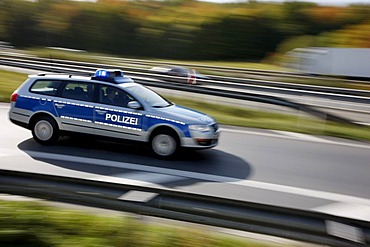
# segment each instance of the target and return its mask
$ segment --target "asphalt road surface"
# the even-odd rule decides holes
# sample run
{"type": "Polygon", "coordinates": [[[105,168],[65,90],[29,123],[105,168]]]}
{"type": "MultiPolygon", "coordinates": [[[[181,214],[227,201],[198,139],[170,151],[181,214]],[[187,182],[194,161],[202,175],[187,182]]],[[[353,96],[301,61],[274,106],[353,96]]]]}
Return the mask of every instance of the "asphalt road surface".
{"type": "Polygon", "coordinates": [[[12,124],[8,119],[9,104],[0,104],[0,168],[4,169],[74,177],[119,183],[125,183],[155,186],[235,199],[322,212],[370,221],[370,144],[335,138],[310,136],[294,133],[223,126],[219,145],[213,149],[194,152],[183,152],[176,160],[170,161],[159,160],[151,157],[147,149],[141,145],[134,143],[116,143],[96,140],[91,138],[63,138],[56,146],[42,146],[33,140],[30,131],[12,124]]]}

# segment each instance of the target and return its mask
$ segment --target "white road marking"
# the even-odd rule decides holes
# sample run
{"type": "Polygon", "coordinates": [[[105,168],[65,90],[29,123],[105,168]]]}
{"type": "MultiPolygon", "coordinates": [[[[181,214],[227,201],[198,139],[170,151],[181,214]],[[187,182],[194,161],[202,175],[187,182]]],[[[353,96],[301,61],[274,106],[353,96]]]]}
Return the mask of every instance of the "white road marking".
{"type": "Polygon", "coordinates": [[[10,154],[4,153],[0,153],[0,158],[2,157],[13,156],[10,154]]]}
{"type": "Polygon", "coordinates": [[[48,153],[43,152],[31,151],[27,151],[27,154],[34,158],[58,160],[73,162],[88,164],[114,167],[128,169],[153,173],[157,173],[189,178],[193,178],[212,181],[221,181],[225,182],[230,181],[235,181],[238,179],[219,176],[186,171],[157,167],[149,166],[137,164],[106,160],[69,155],[48,153]]]}
{"type": "Polygon", "coordinates": [[[272,131],[279,134],[288,136],[292,137],[296,139],[300,139],[309,141],[318,142],[331,143],[331,144],[335,142],[327,140],[314,136],[300,133],[284,131],[274,130],[270,130],[272,131]]]}
{"type": "Polygon", "coordinates": [[[156,183],[158,184],[172,182],[183,180],[189,178],[177,176],[167,174],[163,174],[151,172],[129,172],[127,173],[115,174],[114,176],[116,177],[134,180],[138,180],[147,182],[152,183],[156,183]]]}
{"type": "Polygon", "coordinates": [[[18,149],[2,148],[0,148],[0,156],[17,156],[25,154],[24,152],[18,149]]]}
{"type": "MultiPolygon", "coordinates": [[[[235,178],[215,175],[165,168],[157,167],[114,161],[66,155],[30,151],[26,151],[31,157],[36,158],[58,160],[81,163],[95,165],[115,167],[139,171],[159,173],[182,177],[190,178],[223,183],[267,190],[314,198],[335,201],[339,202],[361,204],[370,206],[370,199],[336,193],[303,188],[257,181],[249,180],[242,180],[235,178]]],[[[87,179],[90,179],[107,182],[118,183],[122,183],[122,182],[146,185],[149,183],[145,182],[138,183],[137,181],[128,179],[105,176],[93,176],[87,179]]]]}
{"type": "MultiPolygon", "coordinates": [[[[264,133],[255,131],[247,130],[235,129],[224,127],[220,127],[221,131],[229,132],[234,133],[242,134],[253,135],[261,136],[274,137],[282,137],[281,135],[273,133],[264,133]]],[[[291,137],[290,139],[292,139],[291,137]]]]}

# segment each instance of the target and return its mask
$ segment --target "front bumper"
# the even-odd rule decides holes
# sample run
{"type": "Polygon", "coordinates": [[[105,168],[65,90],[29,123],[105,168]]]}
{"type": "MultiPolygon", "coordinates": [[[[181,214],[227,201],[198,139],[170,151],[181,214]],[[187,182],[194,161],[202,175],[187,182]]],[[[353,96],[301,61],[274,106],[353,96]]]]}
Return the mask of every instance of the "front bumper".
{"type": "Polygon", "coordinates": [[[181,140],[181,146],[184,147],[190,148],[205,149],[215,147],[218,143],[220,134],[220,130],[216,130],[215,132],[202,132],[192,131],[190,132],[192,137],[188,138],[183,137],[181,140]]]}

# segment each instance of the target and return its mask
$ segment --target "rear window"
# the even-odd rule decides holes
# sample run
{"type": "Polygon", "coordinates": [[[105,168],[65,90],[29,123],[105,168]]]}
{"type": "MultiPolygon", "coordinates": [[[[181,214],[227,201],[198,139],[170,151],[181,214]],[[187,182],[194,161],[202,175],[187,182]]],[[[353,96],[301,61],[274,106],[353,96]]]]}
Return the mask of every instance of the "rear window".
{"type": "Polygon", "coordinates": [[[94,92],[94,85],[90,83],[82,82],[67,82],[62,92],[62,97],[65,98],[77,100],[87,101],[91,101],[93,100],[94,92]]]}
{"type": "Polygon", "coordinates": [[[57,92],[57,90],[61,82],[60,81],[48,80],[39,80],[35,82],[30,89],[30,92],[39,94],[55,96],[57,92]]]}

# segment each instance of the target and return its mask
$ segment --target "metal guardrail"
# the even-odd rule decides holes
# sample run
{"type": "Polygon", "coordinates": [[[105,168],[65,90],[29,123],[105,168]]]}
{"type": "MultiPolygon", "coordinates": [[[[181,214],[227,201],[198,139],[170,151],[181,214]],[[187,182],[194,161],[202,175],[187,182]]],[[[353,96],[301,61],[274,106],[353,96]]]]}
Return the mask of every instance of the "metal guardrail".
{"type": "MultiPolygon", "coordinates": [[[[98,59],[104,59],[108,61],[114,61],[127,63],[141,65],[152,66],[156,66],[160,65],[164,66],[169,65],[174,65],[187,67],[191,67],[195,69],[204,69],[208,71],[215,71],[223,73],[227,73],[230,72],[238,74],[250,74],[260,76],[275,76],[288,78],[311,79],[318,79],[329,82],[339,80],[336,78],[325,76],[320,76],[320,77],[304,74],[299,72],[289,71],[264,70],[258,69],[242,68],[232,67],[218,66],[214,66],[199,64],[188,63],[174,62],[170,62],[154,60],[133,59],[129,58],[123,58],[105,57],[99,56],[98,59]]],[[[352,83],[369,84],[368,81],[359,79],[355,80],[346,80],[342,78],[341,81],[352,83]]]]}
{"type": "MultiPolygon", "coordinates": [[[[197,87],[186,85],[187,84],[178,85],[170,83],[160,83],[141,77],[131,76],[135,81],[144,85],[188,92],[197,93],[216,96],[264,103],[277,105],[299,110],[320,118],[331,121],[342,123],[359,125],[359,124],[345,118],[319,110],[304,104],[298,103],[285,99],[273,96],[242,92],[238,92],[220,89],[216,89],[201,87],[197,87]]],[[[24,68],[61,73],[84,74],[94,73],[97,68],[109,68],[113,69],[117,66],[102,64],[95,64],[80,62],[73,63],[69,61],[64,64],[59,64],[42,61],[43,62],[38,61],[18,60],[17,61],[4,59],[0,59],[0,64],[24,68]]]]}
{"type": "Polygon", "coordinates": [[[20,195],[51,200],[128,212],[139,214],[197,223],[228,228],[276,236],[296,240],[339,247],[370,246],[370,222],[346,218],[317,212],[300,210],[256,203],[234,200],[167,189],[112,183],[67,177],[4,170],[0,170],[0,192],[10,194],[20,195]]]}
{"type": "MultiPolygon", "coordinates": [[[[362,100],[361,99],[357,99],[353,96],[367,97],[370,98],[370,91],[366,90],[361,90],[320,86],[301,84],[279,82],[273,81],[238,78],[223,76],[209,76],[209,80],[201,80],[203,84],[237,88],[246,88],[244,89],[262,88],[265,90],[270,90],[280,92],[318,96],[341,99],[352,101],[362,100]]],[[[97,67],[105,65],[86,62],[71,61],[65,60],[34,57],[17,57],[16,55],[6,56],[1,60],[11,62],[23,62],[32,61],[33,63],[46,64],[53,68],[53,63],[58,64],[62,64],[65,66],[87,66],[96,68],[97,67]]],[[[125,71],[133,75],[143,75],[150,77],[162,79],[167,77],[164,75],[154,74],[147,69],[127,66],[130,64],[149,65],[154,65],[154,61],[139,60],[120,58],[111,58],[110,62],[115,61],[122,63],[128,62],[129,64],[125,64],[125,71]]],[[[261,73],[265,73],[266,71],[253,70],[233,68],[225,68],[212,66],[198,65],[198,67],[210,69],[216,69],[221,72],[236,71],[243,73],[261,73]]],[[[285,73],[276,71],[270,71],[268,75],[272,76],[272,73],[280,75],[285,73]]],[[[171,63],[165,62],[158,62],[157,65],[160,64],[168,65],[171,63]]],[[[361,83],[368,83],[365,81],[361,81],[361,83]]],[[[349,81],[349,83],[353,83],[353,81],[349,81]]],[[[168,75],[167,78],[171,78],[168,75]]]]}

